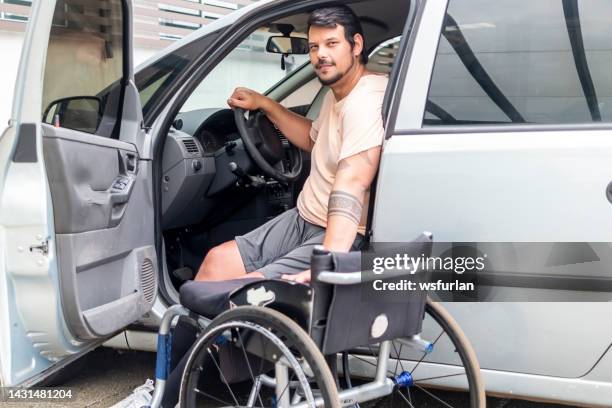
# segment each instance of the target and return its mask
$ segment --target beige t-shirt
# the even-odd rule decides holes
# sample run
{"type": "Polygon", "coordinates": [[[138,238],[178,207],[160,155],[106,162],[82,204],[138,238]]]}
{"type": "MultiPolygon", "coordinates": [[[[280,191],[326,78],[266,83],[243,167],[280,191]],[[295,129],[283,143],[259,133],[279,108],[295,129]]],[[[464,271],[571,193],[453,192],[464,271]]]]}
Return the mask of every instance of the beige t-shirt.
{"type": "MultiPolygon", "coordinates": [[[[385,75],[370,74],[362,77],[348,95],[340,101],[336,101],[334,94],[330,91],[325,97],[318,117],[313,123],[309,134],[314,143],[311,155],[311,170],[297,201],[298,212],[306,221],[323,227],[327,226],[328,201],[334,182],[339,162],[343,159],[382,144],[384,137],[382,118],[382,103],[388,79],[385,75]]],[[[365,195],[360,224],[357,231],[364,236],[368,210],[369,188],[365,195]]]]}

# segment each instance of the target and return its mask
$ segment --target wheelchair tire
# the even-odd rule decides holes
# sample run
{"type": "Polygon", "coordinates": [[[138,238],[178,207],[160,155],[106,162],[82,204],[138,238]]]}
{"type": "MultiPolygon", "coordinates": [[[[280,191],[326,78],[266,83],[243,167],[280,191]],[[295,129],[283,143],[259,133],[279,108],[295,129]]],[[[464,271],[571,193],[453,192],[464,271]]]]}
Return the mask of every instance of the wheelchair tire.
{"type": "MultiPolygon", "coordinates": [[[[435,344],[443,335],[447,336],[459,358],[464,369],[468,385],[468,404],[463,395],[460,403],[454,404],[444,401],[445,396],[435,395],[436,390],[450,391],[454,389],[440,386],[421,387],[418,383],[420,381],[435,380],[436,376],[423,379],[414,376],[414,372],[428,354],[424,353],[415,359],[406,359],[402,361],[417,361],[417,364],[408,371],[413,382],[407,387],[398,387],[394,392],[399,392],[406,402],[406,406],[417,408],[421,405],[417,398],[411,398],[410,387],[417,387],[421,389],[422,404],[426,406],[486,408],[486,397],[484,384],[476,355],[468,339],[458,324],[450,314],[441,304],[432,301],[428,298],[425,307],[425,315],[433,319],[439,327],[436,333],[441,329],[441,333],[434,342],[434,353],[436,349],[435,344]],[[402,389],[408,389],[407,395],[402,394],[402,389]]],[[[349,361],[360,361],[375,366],[374,362],[377,357],[377,351],[368,346],[369,351],[366,355],[365,349],[361,348],[342,353],[342,363],[345,383],[349,389],[354,379],[366,379],[362,376],[352,378],[349,361]]],[[[396,364],[389,363],[391,368],[389,373],[391,376],[396,375],[399,368],[404,372],[404,367],[396,359],[396,364]]],[[[401,345],[398,352],[397,340],[392,340],[392,351],[397,355],[402,355],[401,345]]],[[[440,375],[439,378],[451,377],[454,375],[440,375]]]]}
{"type": "MultiPolygon", "coordinates": [[[[232,333],[232,340],[222,337],[227,341],[242,345],[241,351],[244,356],[251,377],[244,382],[252,382],[251,394],[255,388],[256,377],[261,373],[251,368],[251,349],[248,353],[243,345],[249,343],[243,339],[249,336],[248,330],[252,329],[255,335],[266,339],[276,345],[274,350],[280,350],[286,361],[291,361],[291,354],[297,359],[305,361],[311,372],[312,377],[307,379],[305,387],[299,372],[300,365],[291,364],[293,375],[288,381],[301,384],[301,396],[311,392],[309,382],[315,383],[326,407],[341,408],[335,380],[322,354],[310,337],[299,325],[281,313],[264,307],[240,306],[220,314],[205,328],[193,347],[182,375],[179,399],[179,406],[187,408],[196,408],[198,395],[211,396],[197,389],[201,379],[205,358],[212,359],[231,395],[232,405],[245,406],[230,386],[231,380],[226,380],[222,371],[211,352],[219,344],[219,340],[223,334],[232,333]],[[276,341],[289,346],[285,351],[276,341]],[[291,381],[296,375],[299,381],[291,381]],[[268,337],[271,333],[277,338],[268,337]]],[[[258,389],[256,393],[260,405],[266,406],[258,389]]],[[[270,406],[280,406],[277,402],[277,391],[270,406]]],[[[315,405],[307,403],[314,401],[311,394],[310,399],[305,398],[308,406],[315,405]]],[[[262,349],[266,349],[268,343],[264,344],[262,339],[262,349]]],[[[232,346],[232,350],[240,349],[232,346]]]]}
{"type": "Polygon", "coordinates": [[[428,297],[427,301],[425,311],[443,328],[444,332],[448,335],[461,359],[465,369],[469,387],[470,408],[486,408],[486,398],[485,389],[478,360],[475,352],[468,339],[459,325],[444,307],[438,303],[431,301],[428,297]]]}

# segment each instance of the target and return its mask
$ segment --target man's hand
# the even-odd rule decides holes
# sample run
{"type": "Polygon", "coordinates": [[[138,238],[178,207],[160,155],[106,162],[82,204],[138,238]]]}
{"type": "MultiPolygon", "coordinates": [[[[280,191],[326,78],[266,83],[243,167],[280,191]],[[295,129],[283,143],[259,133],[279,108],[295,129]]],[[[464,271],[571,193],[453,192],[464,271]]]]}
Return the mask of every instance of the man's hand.
{"type": "Polygon", "coordinates": [[[256,110],[261,108],[265,103],[265,99],[267,99],[265,96],[247,88],[239,87],[234,90],[227,102],[232,109],[236,107],[245,109],[246,110],[256,110]]]}
{"type": "Polygon", "coordinates": [[[311,151],[313,143],[309,135],[312,121],[287,109],[277,102],[268,97],[250,89],[242,87],[237,87],[227,101],[228,105],[232,108],[241,108],[247,110],[262,110],[266,115],[289,140],[293,144],[299,148],[306,151],[311,151]]]}
{"type": "Polygon", "coordinates": [[[282,279],[293,281],[300,283],[309,283],[311,279],[311,273],[310,269],[296,274],[292,274],[288,275],[289,274],[282,275],[282,279]]]}

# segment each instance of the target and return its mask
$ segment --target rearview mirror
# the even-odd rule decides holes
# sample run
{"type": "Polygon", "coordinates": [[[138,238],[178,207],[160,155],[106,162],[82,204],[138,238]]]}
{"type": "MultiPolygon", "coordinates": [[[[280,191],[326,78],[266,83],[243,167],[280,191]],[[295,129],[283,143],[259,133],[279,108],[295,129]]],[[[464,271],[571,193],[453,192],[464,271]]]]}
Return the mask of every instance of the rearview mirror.
{"type": "Polygon", "coordinates": [[[298,37],[276,36],[270,36],[268,40],[266,47],[266,51],[272,53],[283,54],[287,55],[292,54],[309,54],[308,40],[306,38],[298,37]]]}
{"type": "Polygon", "coordinates": [[[43,122],[54,126],[72,129],[90,133],[95,133],[102,116],[102,103],[100,97],[90,96],[75,96],[56,100],[50,103],[43,114],[43,122]]]}

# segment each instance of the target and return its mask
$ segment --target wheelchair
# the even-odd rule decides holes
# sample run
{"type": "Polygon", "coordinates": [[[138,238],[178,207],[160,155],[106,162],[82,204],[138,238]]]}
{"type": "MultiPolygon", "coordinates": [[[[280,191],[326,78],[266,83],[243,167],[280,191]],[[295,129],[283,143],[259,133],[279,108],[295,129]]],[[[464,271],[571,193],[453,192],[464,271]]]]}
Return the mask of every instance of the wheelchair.
{"type": "MultiPolygon", "coordinates": [[[[187,282],[180,289],[181,304],[170,307],[165,314],[159,331],[155,389],[151,408],[160,407],[168,372],[172,340],[172,323],[178,315],[185,316],[199,326],[201,331],[190,351],[181,379],[179,407],[286,407],[303,408],[326,407],[358,407],[363,403],[392,395],[392,407],[400,403],[408,407],[486,407],[486,399],[478,361],[469,341],[449,313],[439,304],[430,300],[426,292],[412,292],[401,302],[387,300],[380,296],[371,296],[372,279],[398,279],[406,277],[406,271],[386,278],[362,273],[361,252],[334,253],[317,246],[313,251],[311,262],[311,285],[285,281],[249,278],[216,282],[187,282]],[[448,401],[448,390],[468,391],[459,406],[448,401]]],[[[430,256],[432,247],[432,234],[425,233],[403,247],[403,252],[416,256],[430,256]]]]}

